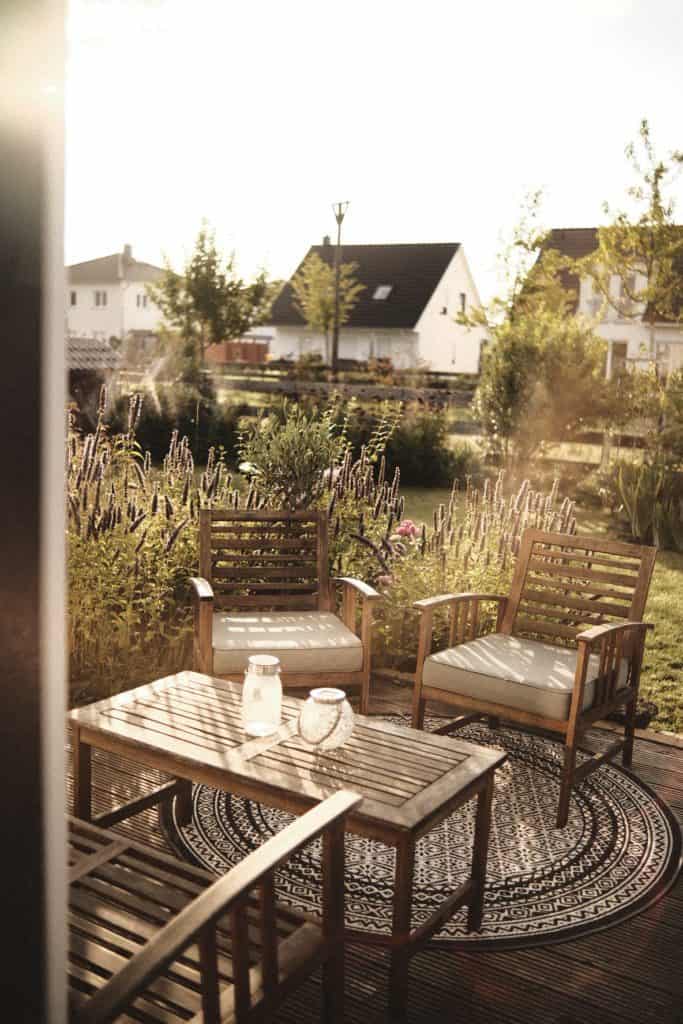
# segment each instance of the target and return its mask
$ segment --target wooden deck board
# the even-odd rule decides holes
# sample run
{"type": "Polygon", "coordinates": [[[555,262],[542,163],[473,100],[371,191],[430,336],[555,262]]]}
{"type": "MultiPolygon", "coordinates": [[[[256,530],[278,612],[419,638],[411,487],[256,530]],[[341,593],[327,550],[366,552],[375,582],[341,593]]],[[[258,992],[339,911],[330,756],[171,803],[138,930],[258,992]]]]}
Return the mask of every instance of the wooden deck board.
{"type": "MultiPolygon", "coordinates": [[[[633,919],[592,935],[560,944],[519,951],[456,951],[428,949],[414,958],[410,968],[409,1024],[468,1022],[472,1024],[656,1024],[683,1024],[683,881],[680,877],[674,889],[659,903],[633,919]]],[[[348,944],[346,1020],[351,1024],[382,1024],[386,1021],[388,958],[383,949],[348,944]]],[[[683,821],[683,748],[637,739],[634,751],[633,771],[664,798],[683,821]]],[[[99,751],[94,757],[95,814],[110,807],[112,792],[130,799],[167,780],[162,774],[99,751]]],[[[317,975],[289,999],[276,1018],[277,1024],[319,1024],[322,986],[317,975]]],[[[117,831],[169,853],[158,819],[158,809],[152,808],[115,827],[117,831]]],[[[383,682],[373,686],[373,712],[389,713],[408,709],[409,690],[383,682]]],[[[596,734],[596,746],[605,745],[614,737],[596,734]]],[[[66,787],[71,788],[70,772],[66,787]]]]}

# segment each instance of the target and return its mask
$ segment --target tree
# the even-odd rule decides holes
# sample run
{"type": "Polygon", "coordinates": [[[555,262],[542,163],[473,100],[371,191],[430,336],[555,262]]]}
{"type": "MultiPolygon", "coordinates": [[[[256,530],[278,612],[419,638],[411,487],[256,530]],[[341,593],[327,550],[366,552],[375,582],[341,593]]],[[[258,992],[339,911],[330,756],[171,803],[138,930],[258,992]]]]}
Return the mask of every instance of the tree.
{"type": "Polygon", "coordinates": [[[262,270],[252,283],[245,283],[237,274],[234,252],[226,260],[218,250],[214,232],[204,223],[199,232],[192,255],[181,274],[176,273],[167,262],[162,279],[158,284],[148,286],[149,293],[170,326],[177,331],[181,341],[184,356],[191,369],[197,370],[205,366],[208,345],[241,337],[253,326],[264,321],[269,313],[273,298],[273,291],[262,270]]]}
{"type": "Polygon", "coordinates": [[[598,248],[580,262],[580,270],[589,276],[605,305],[611,305],[622,317],[642,318],[650,327],[650,357],[655,357],[654,328],[657,321],[683,321],[683,228],[674,223],[675,201],[666,195],[668,187],[683,166],[683,151],[673,151],[665,161],[656,155],[647,120],[642,120],[639,131],[639,143],[629,143],[624,151],[636,175],[636,182],[626,190],[635,207],[634,215],[611,209],[608,203],[603,204],[604,213],[611,218],[609,225],[598,228],[598,248]],[[612,286],[615,275],[620,282],[616,294],[612,286]]]}
{"type": "Polygon", "coordinates": [[[496,326],[492,343],[484,354],[481,377],[475,399],[475,410],[487,436],[490,449],[508,462],[524,462],[533,457],[547,441],[569,440],[577,430],[584,429],[598,420],[607,412],[604,373],[604,342],[594,335],[589,325],[573,316],[561,318],[547,310],[520,313],[496,326]]]}
{"type": "Polygon", "coordinates": [[[475,410],[486,432],[489,448],[508,462],[525,461],[538,452],[544,442],[563,440],[604,413],[604,342],[595,336],[590,325],[572,314],[576,296],[566,283],[575,276],[575,263],[547,245],[548,235],[539,225],[541,193],[536,191],[525,199],[519,221],[500,258],[505,289],[485,307],[457,319],[466,325],[484,325],[492,338],[483,355],[481,376],[475,399],[475,410]]]}
{"type": "MultiPolygon", "coordinates": [[[[305,261],[292,280],[291,284],[295,298],[294,305],[311,329],[322,332],[325,338],[325,362],[330,363],[330,333],[334,325],[335,307],[335,277],[334,268],[327,263],[316,253],[312,253],[305,261]]],[[[357,269],[357,263],[345,263],[340,265],[339,302],[339,322],[341,326],[348,321],[361,293],[365,286],[358,282],[354,275],[357,269]]]]}

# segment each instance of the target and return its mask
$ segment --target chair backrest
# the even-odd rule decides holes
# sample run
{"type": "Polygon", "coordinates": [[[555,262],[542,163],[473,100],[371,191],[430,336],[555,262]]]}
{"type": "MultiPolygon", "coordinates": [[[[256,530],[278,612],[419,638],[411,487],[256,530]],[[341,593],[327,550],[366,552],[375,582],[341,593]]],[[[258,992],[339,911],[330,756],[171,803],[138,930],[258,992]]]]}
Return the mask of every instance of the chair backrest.
{"type": "Polygon", "coordinates": [[[200,575],[210,581],[214,591],[216,607],[231,610],[330,610],[327,513],[320,511],[240,511],[225,509],[200,510],[200,575]]]}
{"type": "Polygon", "coordinates": [[[577,634],[590,626],[624,620],[642,621],[657,548],[614,541],[600,537],[550,533],[528,528],[523,534],[508,602],[501,626],[502,633],[537,637],[551,643],[573,646],[577,634]]]}

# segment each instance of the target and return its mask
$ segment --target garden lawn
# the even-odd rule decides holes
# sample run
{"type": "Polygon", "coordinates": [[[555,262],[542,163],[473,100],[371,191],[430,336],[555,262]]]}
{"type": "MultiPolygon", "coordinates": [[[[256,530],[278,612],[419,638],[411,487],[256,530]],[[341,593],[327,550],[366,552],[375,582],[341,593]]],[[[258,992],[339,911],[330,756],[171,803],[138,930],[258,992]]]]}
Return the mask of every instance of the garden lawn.
{"type": "MultiPolygon", "coordinates": [[[[654,632],[648,633],[641,683],[641,698],[657,705],[658,713],[649,725],[652,729],[683,734],[683,554],[666,551],[658,554],[645,615],[646,620],[654,624],[654,632]]],[[[442,502],[448,503],[450,490],[413,488],[407,487],[400,490],[406,497],[406,516],[418,522],[431,522],[433,510],[442,502]]],[[[581,533],[616,535],[611,519],[608,514],[594,509],[578,509],[578,528],[581,533]]]]}

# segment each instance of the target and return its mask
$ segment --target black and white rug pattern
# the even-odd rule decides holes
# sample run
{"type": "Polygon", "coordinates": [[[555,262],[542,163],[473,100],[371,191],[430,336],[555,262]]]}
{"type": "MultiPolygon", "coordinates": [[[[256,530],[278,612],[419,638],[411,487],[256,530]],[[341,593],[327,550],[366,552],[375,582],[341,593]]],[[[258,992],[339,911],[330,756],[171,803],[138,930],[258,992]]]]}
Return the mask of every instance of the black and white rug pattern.
{"type": "MultiPolygon", "coordinates": [[[[472,742],[506,749],[510,759],[497,771],[488,862],[483,931],[467,935],[464,910],[457,913],[435,938],[440,942],[470,947],[525,946],[566,940],[616,923],[645,908],[666,892],[675,879],[681,860],[681,831],[669,807],[631,773],[608,763],[588,777],[573,795],[568,826],[561,831],[554,828],[563,748],[557,742],[504,727],[494,731],[479,723],[460,730],[458,736],[472,742]]],[[[184,857],[221,875],[293,819],[286,813],[203,786],[193,787],[193,816],[189,825],[179,829],[172,807],[165,817],[165,826],[172,844],[184,857]]],[[[418,926],[469,873],[475,806],[470,803],[431,831],[417,844],[412,927],[418,926]]],[[[350,930],[388,934],[391,927],[394,851],[377,841],[346,835],[346,922],[350,930]]],[[[320,910],[320,846],[318,842],[284,866],[277,879],[279,899],[297,909],[314,914],[320,910]]]]}

